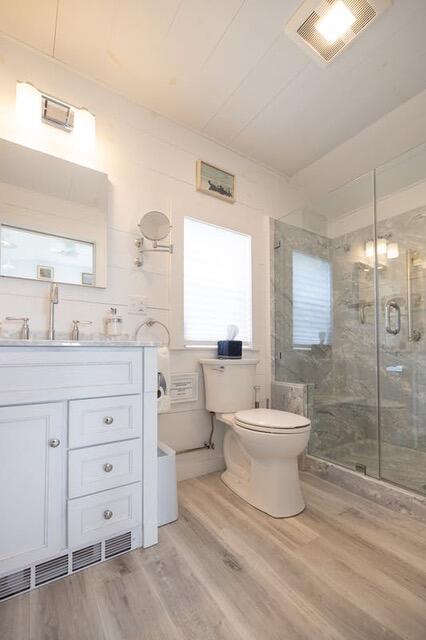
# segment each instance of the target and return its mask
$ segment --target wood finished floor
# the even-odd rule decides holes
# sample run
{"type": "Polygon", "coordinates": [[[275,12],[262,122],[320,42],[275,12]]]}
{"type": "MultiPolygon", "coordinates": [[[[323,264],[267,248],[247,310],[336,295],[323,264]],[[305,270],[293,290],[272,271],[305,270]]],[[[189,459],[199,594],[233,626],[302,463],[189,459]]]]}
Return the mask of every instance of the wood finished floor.
{"type": "Polygon", "coordinates": [[[138,550],[6,602],[0,605],[0,640],[326,640],[426,640],[426,528],[419,522],[386,509],[308,474],[304,474],[303,484],[308,506],[304,513],[293,519],[275,520],[247,505],[222,484],[217,473],[180,483],[180,516],[179,521],[160,529],[160,545],[144,551],[138,550]]]}

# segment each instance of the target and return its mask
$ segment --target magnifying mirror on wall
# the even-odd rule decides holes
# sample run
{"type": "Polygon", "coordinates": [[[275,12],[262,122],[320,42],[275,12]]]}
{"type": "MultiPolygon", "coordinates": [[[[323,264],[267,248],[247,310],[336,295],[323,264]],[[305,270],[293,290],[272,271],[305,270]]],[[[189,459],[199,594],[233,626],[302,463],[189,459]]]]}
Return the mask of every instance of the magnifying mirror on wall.
{"type": "Polygon", "coordinates": [[[144,237],[152,241],[161,241],[169,235],[171,227],[170,222],[166,214],[159,211],[150,211],[141,218],[138,225],[141,232],[144,237]]]}
{"type": "Polygon", "coordinates": [[[160,211],[151,211],[142,216],[138,224],[139,229],[143,237],[137,239],[135,242],[136,247],[138,248],[139,254],[135,261],[135,265],[139,267],[143,265],[143,253],[155,251],[173,253],[173,244],[159,244],[159,242],[168,236],[172,228],[168,216],[160,211]],[[152,241],[152,248],[147,248],[143,245],[145,239],[152,241]]]}

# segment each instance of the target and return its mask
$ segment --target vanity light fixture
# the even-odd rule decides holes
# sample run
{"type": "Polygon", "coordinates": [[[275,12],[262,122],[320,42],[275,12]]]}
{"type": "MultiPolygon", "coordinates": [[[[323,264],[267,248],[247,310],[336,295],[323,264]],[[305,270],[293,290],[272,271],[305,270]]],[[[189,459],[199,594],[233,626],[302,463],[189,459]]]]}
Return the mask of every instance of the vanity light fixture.
{"type": "Polygon", "coordinates": [[[322,66],[331,62],[339,53],[386,9],[391,5],[392,0],[305,0],[287,24],[285,28],[285,33],[307,52],[322,66]]]}
{"type": "Polygon", "coordinates": [[[41,118],[44,123],[54,126],[65,131],[70,132],[73,130],[74,122],[74,111],[70,105],[45,95],[41,95],[41,101],[42,105],[41,118]]]}
{"type": "Polygon", "coordinates": [[[47,124],[70,134],[74,143],[79,149],[88,151],[93,148],[95,140],[95,116],[86,109],[76,107],[52,96],[40,91],[30,83],[24,82],[18,82],[16,92],[16,110],[20,125],[33,132],[40,130],[40,124],[47,124]]]}

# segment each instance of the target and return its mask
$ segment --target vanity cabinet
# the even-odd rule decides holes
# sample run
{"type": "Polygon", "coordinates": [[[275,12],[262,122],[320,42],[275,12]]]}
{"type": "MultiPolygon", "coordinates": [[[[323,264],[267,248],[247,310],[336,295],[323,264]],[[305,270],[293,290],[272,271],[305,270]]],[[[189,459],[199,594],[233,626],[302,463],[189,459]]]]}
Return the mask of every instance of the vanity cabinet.
{"type": "Polygon", "coordinates": [[[45,346],[0,346],[0,600],[7,598],[137,547],[147,547],[157,542],[157,452],[156,348],[135,343],[90,346],[50,343],[45,346]]]}

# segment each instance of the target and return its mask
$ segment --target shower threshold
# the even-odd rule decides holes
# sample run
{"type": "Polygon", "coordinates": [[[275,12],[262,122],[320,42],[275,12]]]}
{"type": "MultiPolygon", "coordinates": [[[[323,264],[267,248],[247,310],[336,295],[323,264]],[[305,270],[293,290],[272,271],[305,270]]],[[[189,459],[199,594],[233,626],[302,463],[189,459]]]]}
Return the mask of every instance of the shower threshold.
{"type": "MultiPolygon", "coordinates": [[[[426,451],[423,451],[382,442],[381,447],[381,479],[399,486],[405,489],[426,495],[426,451]]],[[[365,467],[366,475],[379,479],[377,444],[377,440],[366,438],[322,450],[318,449],[311,452],[312,455],[353,470],[365,467]]]]}

